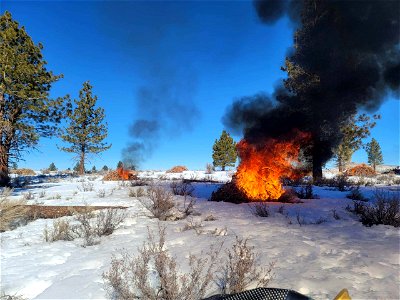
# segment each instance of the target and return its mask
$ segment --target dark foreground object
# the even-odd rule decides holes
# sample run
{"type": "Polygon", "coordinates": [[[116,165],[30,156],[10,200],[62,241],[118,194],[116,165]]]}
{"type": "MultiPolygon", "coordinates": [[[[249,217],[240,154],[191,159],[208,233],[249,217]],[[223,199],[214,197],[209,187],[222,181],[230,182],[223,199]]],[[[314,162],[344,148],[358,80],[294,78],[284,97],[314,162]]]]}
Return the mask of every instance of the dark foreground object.
{"type": "Polygon", "coordinates": [[[312,299],[292,290],[273,288],[258,288],[253,290],[245,291],[240,293],[229,295],[215,295],[210,297],[203,300],[310,300],[312,299]]]}

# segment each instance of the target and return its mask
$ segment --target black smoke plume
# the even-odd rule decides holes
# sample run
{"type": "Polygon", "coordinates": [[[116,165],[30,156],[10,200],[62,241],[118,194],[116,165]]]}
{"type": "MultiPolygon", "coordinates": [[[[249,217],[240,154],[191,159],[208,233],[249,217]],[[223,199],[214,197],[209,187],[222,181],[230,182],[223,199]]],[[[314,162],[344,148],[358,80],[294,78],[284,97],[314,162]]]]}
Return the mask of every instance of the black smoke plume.
{"type": "Polygon", "coordinates": [[[261,21],[266,24],[270,24],[285,16],[291,21],[295,31],[293,48],[288,49],[286,71],[290,66],[298,66],[301,72],[293,72],[297,86],[292,86],[293,81],[284,81],[284,86],[279,86],[271,97],[261,94],[236,100],[228,109],[223,121],[226,126],[238,130],[243,130],[244,138],[251,143],[261,146],[267,138],[285,138],[295,129],[311,133],[312,137],[310,154],[312,158],[314,175],[320,176],[322,172],[321,166],[332,157],[332,151],[341,141],[340,125],[360,109],[371,111],[376,110],[389,94],[399,97],[400,75],[400,1],[374,1],[286,0],[255,0],[254,6],[261,21]]]}

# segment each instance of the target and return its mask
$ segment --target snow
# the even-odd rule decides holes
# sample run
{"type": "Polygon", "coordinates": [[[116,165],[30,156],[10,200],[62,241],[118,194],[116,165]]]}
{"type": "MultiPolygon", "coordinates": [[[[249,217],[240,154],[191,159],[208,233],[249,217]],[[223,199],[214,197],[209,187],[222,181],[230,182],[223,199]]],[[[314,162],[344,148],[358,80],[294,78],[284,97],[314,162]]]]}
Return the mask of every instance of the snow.
{"type": "MultiPolygon", "coordinates": [[[[270,283],[270,287],[289,288],[317,299],[332,299],[343,288],[347,288],[354,299],[399,299],[400,292],[399,285],[399,248],[400,234],[397,228],[384,225],[365,227],[345,207],[353,202],[345,197],[347,193],[322,187],[314,187],[314,191],[321,199],[306,200],[299,204],[269,203],[272,214],[267,218],[253,216],[249,203],[237,205],[229,203],[205,201],[221,183],[193,183],[197,200],[195,207],[196,215],[192,220],[202,222],[201,235],[192,230],[181,231],[188,220],[162,222],[167,226],[167,248],[178,260],[183,269],[187,268],[186,259],[190,253],[200,255],[212,246],[224,242],[224,247],[229,247],[234,241],[236,236],[247,238],[260,254],[260,265],[266,266],[275,261],[274,278],[270,283]],[[297,221],[298,214],[308,224],[300,226],[297,221]],[[202,221],[207,215],[212,215],[217,219],[213,221],[202,221]],[[341,217],[338,221],[333,216],[333,209],[341,217]],[[284,206],[284,215],[277,211],[284,206]],[[314,224],[322,219],[326,222],[314,224]]],[[[19,199],[29,191],[36,197],[28,203],[41,203],[47,205],[98,205],[127,206],[128,217],[112,235],[101,238],[100,244],[83,248],[81,239],[48,243],[44,241],[43,232],[45,226],[52,226],[53,220],[39,219],[10,231],[1,233],[1,291],[7,294],[17,294],[30,299],[103,299],[107,297],[101,274],[109,269],[111,256],[123,249],[135,254],[147,236],[147,228],[156,229],[158,224],[157,220],[149,218],[138,200],[128,196],[130,187],[114,182],[103,181],[99,176],[88,176],[84,178],[61,178],[48,183],[46,179],[27,188],[15,190],[10,198],[19,199]],[[83,182],[93,184],[93,191],[82,191],[83,182]],[[105,190],[105,197],[99,197],[99,190],[105,190]]],[[[163,179],[209,179],[220,182],[229,181],[233,172],[216,172],[210,175],[200,171],[188,171],[181,174],[148,171],[140,174],[142,178],[163,179]]],[[[371,198],[375,187],[361,187],[362,193],[371,198]]],[[[183,202],[183,197],[176,196],[176,202],[183,202]]],[[[381,187],[394,190],[400,186],[381,187]]],[[[214,287],[209,292],[209,296],[216,291],[214,287]]],[[[160,183],[167,185],[166,180],[160,183]]]]}

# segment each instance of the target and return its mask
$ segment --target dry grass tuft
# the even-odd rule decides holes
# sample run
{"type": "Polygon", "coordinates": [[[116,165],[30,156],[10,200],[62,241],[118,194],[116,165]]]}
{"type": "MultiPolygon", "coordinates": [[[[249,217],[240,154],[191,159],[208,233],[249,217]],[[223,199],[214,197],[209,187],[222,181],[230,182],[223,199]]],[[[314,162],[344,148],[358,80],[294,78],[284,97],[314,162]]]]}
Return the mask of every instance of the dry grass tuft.
{"type": "Polygon", "coordinates": [[[0,232],[12,229],[16,227],[20,221],[26,221],[28,218],[28,209],[25,207],[26,203],[26,199],[14,200],[10,200],[9,197],[12,193],[12,189],[7,188],[3,188],[2,192],[0,194],[0,232]]]}
{"type": "Polygon", "coordinates": [[[11,173],[23,176],[32,176],[37,174],[34,171],[34,170],[26,168],[23,168],[19,169],[11,170],[11,173]]]}

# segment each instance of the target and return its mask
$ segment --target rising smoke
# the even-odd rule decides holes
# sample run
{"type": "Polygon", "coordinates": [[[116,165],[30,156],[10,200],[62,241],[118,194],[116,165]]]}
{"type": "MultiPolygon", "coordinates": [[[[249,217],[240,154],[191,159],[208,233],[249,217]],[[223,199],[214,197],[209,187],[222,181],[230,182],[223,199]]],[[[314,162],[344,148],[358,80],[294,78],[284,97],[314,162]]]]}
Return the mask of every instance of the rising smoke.
{"type": "Polygon", "coordinates": [[[161,137],[171,139],[180,135],[183,131],[191,129],[199,114],[198,110],[193,101],[193,94],[196,89],[196,80],[192,72],[185,72],[177,67],[173,69],[165,65],[160,65],[150,79],[148,79],[145,85],[138,88],[135,97],[135,106],[139,116],[129,128],[129,135],[132,139],[123,150],[122,154],[125,165],[132,165],[137,166],[150,157],[154,149],[159,145],[161,137]]]}
{"type": "Polygon", "coordinates": [[[372,111],[376,110],[390,93],[399,98],[400,76],[400,1],[341,1],[319,0],[255,0],[254,6],[261,21],[268,25],[285,16],[290,20],[296,31],[293,48],[288,49],[287,60],[294,65],[300,67],[301,73],[292,72],[297,82],[305,85],[297,85],[295,90],[287,81],[284,88],[280,85],[270,97],[262,94],[238,99],[228,109],[223,121],[226,126],[235,130],[243,129],[244,137],[248,142],[261,146],[267,138],[286,138],[294,128],[312,133],[312,156],[315,163],[320,166],[332,157],[332,151],[341,141],[340,125],[360,109],[372,111]]]}
{"type": "Polygon", "coordinates": [[[127,62],[122,68],[129,66],[135,70],[133,80],[133,105],[124,109],[135,112],[129,130],[129,139],[126,146],[122,152],[122,160],[126,166],[138,166],[145,160],[151,157],[154,149],[159,146],[162,139],[171,139],[192,128],[199,115],[199,111],[193,100],[197,89],[197,77],[195,68],[185,55],[178,51],[180,45],[175,43],[176,37],[187,37],[186,30],[189,18],[186,12],[176,3],[167,3],[161,6],[159,2],[134,2],[124,1],[110,2],[106,1],[98,4],[102,18],[101,22],[103,31],[110,36],[114,42],[111,46],[116,48],[127,62]]]}

